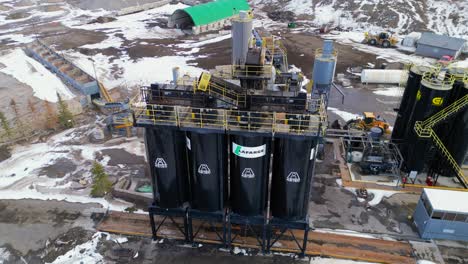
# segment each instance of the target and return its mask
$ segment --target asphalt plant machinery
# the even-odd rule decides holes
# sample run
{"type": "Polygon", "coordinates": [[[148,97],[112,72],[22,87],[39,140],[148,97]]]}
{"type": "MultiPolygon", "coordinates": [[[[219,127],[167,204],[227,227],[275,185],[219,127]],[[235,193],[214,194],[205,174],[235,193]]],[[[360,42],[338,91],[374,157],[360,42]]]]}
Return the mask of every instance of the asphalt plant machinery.
{"type": "Polygon", "coordinates": [[[152,178],[154,201],[148,209],[154,240],[160,228],[168,218],[178,227],[187,242],[194,243],[216,241],[228,248],[250,241],[263,251],[280,250],[275,243],[280,239],[286,238],[297,243],[299,254],[304,255],[310,226],[308,220],[308,206],[312,177],[314,172],[317,143],[324,134],[326,126],[326,117],[323,96],[313,97],[302,89],[302,75],[288,71],[285,49],[277,39],[271,36],[259,39],[259,33],[252,30],[252,19],[242,13],[232,23],[232,64],[217,67],[209,73],[205,72],[195,79],[181,77],[175,68],[173,80],[170,84],[155,84],[141,89],[141,101],[133,106],[135,126],[144,127],[148,160],[152,178]],[[303,230],[302,238],[297,238],[293,230],[303,230]],[[161,216],[161,220],[156,225],[155,216],[161,216]]]}

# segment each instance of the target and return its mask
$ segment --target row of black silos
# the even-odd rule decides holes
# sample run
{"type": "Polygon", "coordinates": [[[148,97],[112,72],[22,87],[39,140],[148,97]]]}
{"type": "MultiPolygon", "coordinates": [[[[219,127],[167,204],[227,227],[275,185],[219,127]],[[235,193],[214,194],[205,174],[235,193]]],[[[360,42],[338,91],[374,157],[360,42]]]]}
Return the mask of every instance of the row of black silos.
{"type": "MultiPolygon", "coordinates": [[[[419,173],[424,171],[437,173],[449,176],[454,176],[454,171],[450,167],[447,162],[430,138],[420,138],[414,129],[416,121],[423,121],[434,115],[461,98],[468,93],[468,86],[459,70],[454,68],[448,70],[445,74],[428,67],[420,66],[413,66],[410,70],[406,86],[398,112],[392,134],[392,141],[398,144],[399,148],[404,160],[402,169],[407,172],[415,171],[419,173]]],[[[468,122],[467,124],[468,113],[466,107],[460,111],[452,115],[435,125],[433,129],[447,148],[459,165],[464,163],[468,150],[468,122]]]]}
{"type": "Polygon", "coordinates": [[[146,140],[148,160],[152,177],[155,202],[160,208],[179,208],[189,204],[190,208],[205,212],[223,212],[228,205],[232,213],[244,216],[264,216],[268,202],[269,178],[271,174],[271,198],[270,202],[271,216],[288,220],[295,220],[306,219],[310,189],[314,163],[313,150],[317,141],[309,138],[275,138],[252,134],[234,134],[214,133],[207,131],[182,131],[165,127],[146,128],[146,140]]]}

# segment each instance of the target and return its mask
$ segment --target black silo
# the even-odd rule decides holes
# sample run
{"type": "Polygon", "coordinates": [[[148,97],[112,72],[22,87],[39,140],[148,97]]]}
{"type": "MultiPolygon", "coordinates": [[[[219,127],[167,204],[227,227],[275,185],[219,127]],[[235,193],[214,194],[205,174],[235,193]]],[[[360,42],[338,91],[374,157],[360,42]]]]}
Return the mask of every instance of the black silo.
{"type": "Polygon", "coordinates": [[[227,140],[225,134],[207,133],[191,132],[187,132],[187,145],[189,156],[190,181],[191,191],[191,207],[198,210],[210,212],[223,211],[227,197],[227,179],[228,157],[227,140]]]}
{"type": "Polygon", "coordinates": [[[416,121],[423,121],[445,108],[448,104],[448,99],[453,86],[451,85],[443,83],[437,80],[435,76],[430,76],[428,73],[421,82],[420,88],[417,93],[414,107],[408,125],[405,140],[407,144],[407,151],[403,154],[405,162],[405,168],[407,172],[412,171],[422,171],[428,159],[427,155],[431,143],[430,139],[424,138],[420,138],[415,131],[414,128],[416,121]]]}
{"type": "Polygon", "coordinates": [[[289,220],[302,220],[306,218],[308,209],[310,188],[313,170],[316,141],[311,139],[295,138],[281,138],[275,139],[274,148],[274,156],[270,204],[273,217],[289,220]]]}
{"type": "Polygon", "coordinates": [[[266,205],[270,160],[270,154],[271,138],[262,136],[234,135],[230,135],[230,144],[230,196],[231,208],[234,213],[244,216],[257,216],[263,214],[266,205]]]}
{"type": "Polygon", "coordinates": [[[188,182],[187,159],[185,141],[185,133],[180,131],[167,128],[146,128],[145,133],[145,139],[147,152],[147,156],[153,184],[154,199],[156,204],[163,208],[177,208],[182,206],[189,199],[188,190],[188,182]]]}
{"type": "Polygon", "coordinates": [[[397,116],[392,132],[392,140],[396,143],[404,143],[403,140],[405,136],[407,125],[409,119],[416,100],[416,96],[419,89],[423,73],[429,69],[428,67],[418,66],[415,65],[411,67],[406,85],[399,108],[398,109],[397,116]]]}

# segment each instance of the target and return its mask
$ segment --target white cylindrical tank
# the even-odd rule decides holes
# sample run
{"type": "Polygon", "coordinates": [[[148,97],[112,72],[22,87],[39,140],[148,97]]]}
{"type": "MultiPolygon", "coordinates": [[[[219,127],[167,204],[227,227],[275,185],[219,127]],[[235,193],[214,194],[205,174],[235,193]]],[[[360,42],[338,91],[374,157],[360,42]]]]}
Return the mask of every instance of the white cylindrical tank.
{"type": "Polygon", "coordinates": [[[253,27],[252,20],[245,11],[239,11],[239,17],[232,20],[232,26],[231,30],[232,34],[232,65],[245,65],[247,55],[249,46],[250,40],[252,36],[252,29],[253,27]]]}
{"type": "Polygon", "coordinates": [[[361,73],[361,82],[364,83],[370,83],[393,84],[398,84],[403,82],[406,81],[408,73],[404,70],[391,70],[371,69],[364,69],[361,73]]]}
{"type": "Polygon", "coordinates": [[[351,158],[352,162],[361,162],[363,157],[363,153],[358,151],[355,151],[351,152],[351,158]]]}

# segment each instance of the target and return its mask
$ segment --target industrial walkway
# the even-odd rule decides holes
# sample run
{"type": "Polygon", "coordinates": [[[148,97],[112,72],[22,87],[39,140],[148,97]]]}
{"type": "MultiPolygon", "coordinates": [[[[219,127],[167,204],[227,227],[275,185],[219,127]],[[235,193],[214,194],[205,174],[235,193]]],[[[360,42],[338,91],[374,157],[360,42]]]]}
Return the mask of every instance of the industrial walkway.
{"type": "MultiPolygon", "coordinates": [[[[416,263],[416,261],[412,256],[413,249],[408,242],[386,240],[361,237],[310,231],[306,255],[312,256],[312,255],[372,262],[385,263],[416,263]]],[[[111,211],[98,226],[98,230],[102,231],[127,235],[145,236],[151,237],[151,229],[148,214],[133,214],[111,211]]],[[[272,248],[272,251],[291,253],[300,253],[294,241],[285,236],[274,244],[278,246],[272,248]]],[[[177,227],[168,221],[160,229],[159,234],[161,237],[173,239],[184,240],[183,235],[179,233],[177,227]]],[[[200,243],[221,244],[215,232],[206,229],[202,229],[197,237],[194,241],[200,243]]],[[[247,248],[259,248],[256,238],[252,237],[240,237],[232,245],[247,248]]],[[[293,232],[295,237],[300,238],[302,234],[293,232]]],[[[158,215],[156,221],[162,220],[158,215]]],[[[195,225],[199,224],[194,220],[195,225]]],[[[299,239],[299,243],[303,242],[299,239]]]]}

